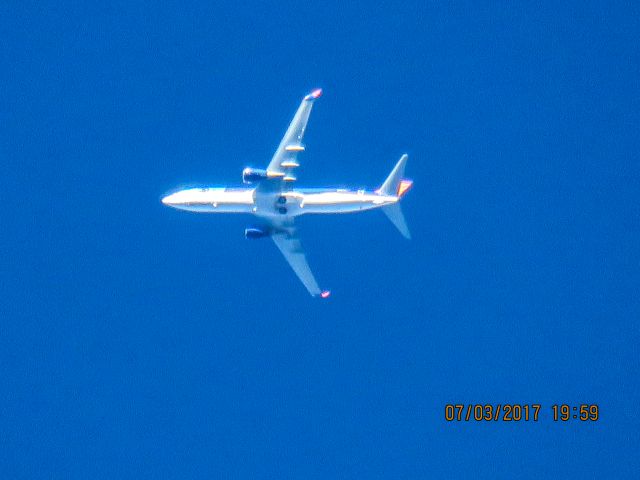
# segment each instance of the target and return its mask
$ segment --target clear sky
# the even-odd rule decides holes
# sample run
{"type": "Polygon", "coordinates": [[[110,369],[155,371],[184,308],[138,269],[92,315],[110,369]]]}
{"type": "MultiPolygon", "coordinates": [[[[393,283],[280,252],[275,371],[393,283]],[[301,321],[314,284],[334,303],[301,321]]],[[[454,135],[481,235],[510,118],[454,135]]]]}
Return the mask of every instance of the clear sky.
{"type": "Polygon", "coordinates": [[[640,478],[639,366],[639,212],[640,10],[636,2],[354,2],[3,2],[0,6],[0,409],[0,478],[640,478]],[[407,173],[416,183],[402,203],[414,240],[406,242],[380,212],[301,219],[300,232],[318,282],[334,292],[328,302],[310,298],[270,240],[244,241],[250,217],[199,215],[164,208],[160,197],[180,186],[239,184],[243,167],[267,165],[302,96],[316,86],[325,89],[310,118],[299,177],[302,186],[378,187],[403,152],[409,153],[407,173]],[[539,422],[445,422],[446,403],[542,404],[539,422]],[[599,422],[553,422],[551,404],[599,404],[599,422]]]}

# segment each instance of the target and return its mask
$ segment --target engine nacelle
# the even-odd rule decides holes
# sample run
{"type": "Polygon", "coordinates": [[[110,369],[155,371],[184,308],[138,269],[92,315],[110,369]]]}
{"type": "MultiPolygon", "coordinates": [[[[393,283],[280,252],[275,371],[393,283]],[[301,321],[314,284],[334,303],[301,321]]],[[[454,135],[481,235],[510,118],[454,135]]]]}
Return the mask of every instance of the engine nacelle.
{"type": "Polygon", "coordinates": [[[246,228],[245,231],[245,238],[248,239],[258,239],[263,238],[269,236],[269,232],[259,228],[246,228]]]}
{"type": "Polygon", "coordinates": [[[243,170],[242,175],[243,183],[248,184],[252,183],[256,183],[266,178],[267,178],[267,174],[266,170],[259,169],[255,169],[247,167],[243,170]]]}

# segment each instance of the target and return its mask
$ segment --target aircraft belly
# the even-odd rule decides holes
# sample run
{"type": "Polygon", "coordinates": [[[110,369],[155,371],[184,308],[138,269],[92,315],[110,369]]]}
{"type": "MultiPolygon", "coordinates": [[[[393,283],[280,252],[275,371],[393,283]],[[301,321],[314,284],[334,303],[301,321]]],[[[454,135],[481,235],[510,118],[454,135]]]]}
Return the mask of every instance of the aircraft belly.
{"type": "Polygon", "coordinates": [[[203,213],[252,213],[254,206],[253,190],[244,190],[236,189],[230,190],[213,188],[215,189],[190,189],[179,193],[171,197],[175,198],[178,194],[179,198],[172,200],[171,205],[175,208],[188,211],[203,213]]]}
{"type": "Polygon", "coordinates": [[[305,204],[301,210],[300,214],[320,214],[345,213],[363,211],[379,207],[381,205],[375,205],[363,203],[342,203],[340,204],[317,204],[315,205],[305,204]]]}
{"type": "Polygon", "coordinates": [[[253,209],[253,205],[239,204],[219,204],[215,205],[211,205],[209,212],[214,213],[252,213],[253,209]]]}
{"type": "Polygon", "coordinates": [[[181,210],[203,213],[252,213],[253,209],[252,205],[241,204],[217,203],[214,204],[210,203],[203,203],[201,204],[196,204],[175,206],[174,208],[181,210]]]}
{"type": "Polygon", "coordinates": [[[328,192],[330,193],[312,194],[305,195],[301,213],[345,213],[363,211],[378,207],[382,205],[377,203],[379,197],[351,192],[328,192]]]}
{"type": "Polygon", "coordinates": [[[227,190],[219,191],[213,190],[207,199],[208,209],[207,211],[213,213],[251,213],[255,205],[252,190],[227,190]]]}

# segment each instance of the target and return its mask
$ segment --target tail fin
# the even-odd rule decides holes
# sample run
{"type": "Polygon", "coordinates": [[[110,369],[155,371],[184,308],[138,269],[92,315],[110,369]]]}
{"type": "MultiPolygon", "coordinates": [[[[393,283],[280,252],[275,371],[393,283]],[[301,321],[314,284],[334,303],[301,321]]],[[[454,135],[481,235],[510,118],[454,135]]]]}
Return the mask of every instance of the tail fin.
{"type": "MultiPolygon", "coordinates": [[[[399,161],[382,185],[376,192],[382,195],[394,196],[400,199],[412,187],[412,181],[403,179],[404,172],[408,156],[407,154],[403,154],[399,161]]],[[[411,236],[399,203],[395,203],[382,207],[382,210],[405,238],[410,239],[411,236]]]]}

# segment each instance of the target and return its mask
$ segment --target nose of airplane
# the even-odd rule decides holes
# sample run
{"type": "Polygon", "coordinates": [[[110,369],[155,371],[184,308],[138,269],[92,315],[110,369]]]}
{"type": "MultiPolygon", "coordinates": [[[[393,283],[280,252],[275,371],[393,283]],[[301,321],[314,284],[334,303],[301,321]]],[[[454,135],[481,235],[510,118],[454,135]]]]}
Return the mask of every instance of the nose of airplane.
{"type": "Polygon", "coordinates": [[[161,200],[163,204],[169,206],[173,206],[175,203],[175,194],[171,194],[162,198],[162,200],[161,200]]]}

